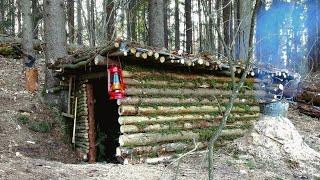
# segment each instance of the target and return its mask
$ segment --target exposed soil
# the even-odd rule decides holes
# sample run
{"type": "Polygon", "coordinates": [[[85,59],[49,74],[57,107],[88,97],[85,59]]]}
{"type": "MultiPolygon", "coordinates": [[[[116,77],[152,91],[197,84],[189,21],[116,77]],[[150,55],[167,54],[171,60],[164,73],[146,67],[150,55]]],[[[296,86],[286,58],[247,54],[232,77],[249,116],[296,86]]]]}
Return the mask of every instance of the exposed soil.
{"type": "MultiPolygon", "coordinates": [[[[149,179],[174,179],[175,175],[179,179],[207,179],[207,161],[205,152],[197,152],[182,158],[180,162],[171,164],[165,163],[154,165],[141,164],[137,165],[103,164],[86,164],[78,161],[69,140],[64,134],[65,129],[64,124],[54,109],[47,106],[42,103],[41,89],[36,93],[32,94],[24,91],[24,79],[23,64],[22,60],[6,59],[0,59],[0,173],[0,179],[149,179]],[[42,124],[40,130],[36,125],[42,124]],[[42,122],[47,122],[45,127],[42,122]]],[[[247,153],[238,151],[234,143],[224,148],[216,151],[215,156],[214,172],[216,179],[315,179],[320,178],[307,171],[302,170],[296,162],[284,161],[274,162],[258,159],[247,153]]],[[[312,148],[320,153],[320,122],[318,118],[312,118],[299,113],[293,106],[289,112],[288,117],[293,123],[303,137],[304,141],[312,148]]],[[[40,88],[43,87],[44,78],[43,71],[40,67],[44,67],[44,62],[42,61],[37,63],[40,73],[40,88]]]]}

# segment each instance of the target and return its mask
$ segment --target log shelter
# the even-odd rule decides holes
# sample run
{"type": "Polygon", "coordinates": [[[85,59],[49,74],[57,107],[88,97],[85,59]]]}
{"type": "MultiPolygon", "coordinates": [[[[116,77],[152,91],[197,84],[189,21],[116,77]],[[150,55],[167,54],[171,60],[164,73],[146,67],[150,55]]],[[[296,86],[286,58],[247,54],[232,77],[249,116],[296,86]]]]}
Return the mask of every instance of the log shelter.
{"type": "MultiPolygon", "coordinates": [[[[106,161],[110,162],[117,161],[124,163],[153,163],[169,160],[196,147],[198,150],[205,149],[211,134],[218,126],[222,118],[225,107],[232,92],[232,85],[227,61],[220,59],[219,60],[208,54],[190,55],[179,52],[169,52],[164,50],[121,41],[115,41],[104,47],[76,52],[48,66],[56,72],[56,77],[61,79],[61,84],[68,92],[68,109],[62,114],[73,122],[73,142],[78,151],[85,155],[89,162],[106,161]],[[120,100],[110,100],[107,88],[108,81],[107,74],[107,68],[111,65],[119,65],[123,70],[123,76],[125,84],[125,98],[120,100]]],[[[216,145],[222,146],[243,135],[259,116],[259,104],[265,98],[276,98],[283,89],[279,82],[272,82],[259,78],[262,74],[266,77],[276,77],[283,80],[296,78],[296,75],[285,70],[271,70],[256,63],[251,69],[243,88],[235,102],[233,110],[221,137],[216,145]]],[[[235,66],[233,70],[237,76],[237,82],[244,69],[244,62],[235,60],[235,66]]]]}

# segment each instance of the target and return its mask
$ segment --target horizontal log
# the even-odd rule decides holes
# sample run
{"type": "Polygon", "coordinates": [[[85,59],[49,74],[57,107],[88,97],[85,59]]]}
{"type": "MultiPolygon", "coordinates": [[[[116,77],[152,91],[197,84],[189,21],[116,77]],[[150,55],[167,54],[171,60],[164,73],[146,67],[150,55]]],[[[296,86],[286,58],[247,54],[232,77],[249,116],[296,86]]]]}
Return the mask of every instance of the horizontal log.
{"type": "MultiPolygon", "coordinates": [[[[226,108],[222,106],[220,110],[218,106],[204,106],[176,107],[165,106],[151,107],[139,107],[128,105],[124,105],[120,106],[118,111],[119,115],[142,115],[169,114],[176,114],[197,113],[203,113],[222,112],[226,110],[226,108]]],[[[252,106],[250,107],[244,108],[238,107],[234,107],[231,112],[259,112],[259,109],[260,110],[258,106],[252,106]]]]}
{"type": "MultiPolygon", "coordinates": [[[[209,80],[213,80],[217,82],[230,82],[233,80],[229,77],[222,76],[206,75],[201,75],[203,76],[193,74],[191,75],[168,72],[165,72],[165,76],[174,79],[185,81],[209,80]]],[[[150,77],[155,78],[159,77],[159,79],[163,79],[164,75],[164,72],[144,71],[135,71],[137,72],[125,71],[124,69],[123,73],[123,77],[128,78],[133,78],[137,79],[147,77],[145,78],[150,77]]],[[[258,79],[254,78],[247,78],[245,82],[252,83],[261,83],[262,81],[258,79]]],[[[240,82],[240,78],[235,78],[236,82],[240,82]]]]}
{"type": "MultiPolygon", "coordinates": [[[[216,96],[228,96],[234,93],[230,90],[212,89],[204,89],[200,88],[196,89],[167,89],[147,88],[132,88],[128,87],[126,91],[126,95],[129,96],[137,96],[146,95],[153,96],[151,95],[166,96],[205,96],[209,97],[216,96]]],[[[251,96],[262,97],[266,95],[265,91],[258,90],[260,91],[247,91],[243,93],[239,94],[242,96],[251,96]]]]}
{"type": "Polygon", "coordinates": [[[89,146],[82,144],[77,144],[76,142],[75,146],[78,147],[80,147],[85,153],[88,149],[89,151],[89,146]]]}
{"type": "Polygon", "coordinates": [[[299,95],[297,96],[297,100],[301,102],[304,102],[315,105],[316,106],[320,106],[320,93],[318,92],[304,91],[299,95]]]}
{"type": "Polygon", "coordinates": [[[318,107],[313,106],[311,105],[299,103],[298,106],[299,112],[300,112],[307,115],[312,117],[319,118],[320,116],[320,108],[318,107]]]}
{"type": "MultiPolygon", "coordinates": [[[[157,123],[150,125],[144,125],[143,123],[142,128],[140,124],[130,125],[122,125],[120,128],[120,132],[123,133],[129,133],[150,132],[158,132],[160,131],[173,129],[178,130],[182,130],[199,129],[213,127],[213,126],[218,127],[220,123],[217,121],[207,121],[204,120],[200,121],[193,121],[181,123],[170,124],[157,124],[157,123]]],[[[252,120],[248,120],[246,121],[237,121],[234,123],[230,123],[226,125],[225,129],[234,128],[241,127],[239,126],[246,127],[250,126],[256,121],[252,120]]]]}
{"type": "MultiPolygon", "coordinates": [[[[163,142],[171,142],[187,140],[191,140],[195,139],[197,141],[200,137],[199,133],[196,133],[188,131],[181,131],[181,132],[173,134],[153,133],[145,133],[131,134],[127,135],[127,134],[119,136],[119,142],[120,146],[142,146],[163,142]]],[[[226,130],[222,130],[221,136],[238,136],[243,135],[245,131],[242,129],[230,129],[226,130]]]]}
{"type": "MultiPolygon", "coordinates": [[[[163,87],[180,88],[209,88],[222,89],[226,87],[225,83],[218,82],[216,83],[210,84],[210,81],[206,82],[200,82],[202,83],[186,81],[182,82],[178,82],[167,80],[142,80],[130,78],[124,78],[124,81],[128,86],[133,87],[131,86],[138,87],[151,87],[149,86],[163,88],[163,87]]],[[[259,89],[264,89],[258,83],[254,83],[249,85],[251,86],[247,88],[249,88],[258,90],[259,89]]]]}
{"type": "MultiPolygon", "coordinates": [[[[204,120],[211,121],[214,119],[219,120],[223,119],[221,115],[214,116],[209,114],[199,115],[200,114],[196,114],[192,115],[178,115],[170,116],[166,115],[162,116],[120,116],[118,119],[119,124],[122,125],[127,125],[141,123],[147,124],[160,123],[165,123],[179,121],[197,121],[204,120]]],[[[254,119],[258,117],[259,117],[259,113],[256,113],[251,115],[235,114],[231,114],[232,118],[237,119],[254,119]]]]}
{"type": "Polygon", "coordinates": [[[195,147],[195,145],[198,147],[198,150],[207,147],[207,143],[200,142],[196,142],[196,145],[192,142],[187,143],[183,142],[177,142],[173,143],[170,143],[157,145],[149,146],[141,146],[129,148],[127,147],[118,147],[116,150],[116,156],[120,156],[125,157],[132,155],[150,154],[151,153],[166,154],[172,152],[180,151],[184,151],[189,150],[195,147]]]}
{"type": "MultiPolygon", "coordinates": [[[[217,104],[223,105],[229,102],[229,99],[225,98],[226,99],[220,99],[219,98],[218,103],[216,99],[211,100],[205,97],[202,100],[200,97],[196,98],[191,98],[193,97],[187,98],[180,98],[168,97],[164,98],[160,97],[159,98],[147,97],[142,98],[140,97],[127,97],[125,98],[120,100],[120,105],[151,105],[149,106],[156,105],[206,105],[219,105],[217,104]]],[[[255,99],[245,99],[237,98],[234,103],[235,104],[242,104],[244,103],[248,105],[258,105],[260,101],[255,99]]]]}
{"type": "Polygon", "coordinates": [[[120,47],[116,47],[119,45],[115,44],[114,45],[108,46],[102,49],[99,53],[101,56],[106,56],[110,53],[115,51],[120,47]]]}
{"type": "Polygon", "coordinates": [[[83,142],[89,142],[89,139],[86,137],[78,137],[77,136],[76,141],[83,142]]]}

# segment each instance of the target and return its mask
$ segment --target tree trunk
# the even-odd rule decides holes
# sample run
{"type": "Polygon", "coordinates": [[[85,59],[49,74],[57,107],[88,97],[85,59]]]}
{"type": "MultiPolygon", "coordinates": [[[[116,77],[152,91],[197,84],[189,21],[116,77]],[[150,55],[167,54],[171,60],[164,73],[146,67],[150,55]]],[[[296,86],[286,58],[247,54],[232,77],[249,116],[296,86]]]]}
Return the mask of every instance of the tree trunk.
{"type": "Polygon", "coordinates": [[[22,0],[21,2],[23,5],[21,10],[22,12],[23,23],[22,34],[22,48],[24,53],[29,55],[34,56],[33,45],[33,40],[32,23],[31,4],[31,0],[22,0]]]}
{"type": "Polygon", "coordinates": [[[96,33],[95,28],[96,28],[95,25],[95,0],[91,0],[90,7],[90,12],[91,10],[90,15],[91,30],[90,34],[91,32],[92,42],[92,46],[95,47],[96,45],[96,36],[95,31],[96,33]]]}
{"type": "Polygon", "coordinates": [[[168,7],[169,3],[168,5],[169,1],[168,0],[164,0],[163,12],[164,16],[164,46],[167,50],[168,48],[168,7]]]}
{"type": "Polygon", "coordinates": [[[192,22],[191,17],[192,11],[191,4],[191,0],[185,0],[185,11],[186,27],[186,52],[188,53],[192,53],[192,22]]]}
{"type": "Polygon", "coordinates": [[[18,27],[18,37],[21,37],[22,30],[21,19],[21,7],[22,9],[21,5],[21,1],[17,1],[17,13],[18,27]]]}
{"type": "MultiPolygon", "coordinates": [[[[224,0],[223,3],[223,32],[224,40],[227,46],[230,47],[230,34],[231,36],[230,27],[230,23],[231,19],[230,16],[231,8],[231,4],[230,0],[224,0]]],[[[225,58],[227,55],[227,51],[225,48],[224,53],[225,58]]]]}
{"type": "Polygon", "coordinates": [[[131,41],[137,41],[136,30],[136,21],[137,15],[136,10],[137,12],[136,5],[136,0],[131,0],[128,5],[129,7],[127,13],[127,32],[128,40],[131,41]]]}
{"type": "Polygon", "coordinates": [[[239,51],[239,55],[240,59],[247,59],[248,51],[249,36],[250,26],[250,20],[249,13],[250,15],[252,11],[251,0],[249,2],[249,0],[247,1],[239,1],[240,11],[240,13],[239,11],[241,23],[240,30],[240,35],[239,33],[240,38],[239,51]]]}
{"type": "Polygon", "coordinates": [[[199,18],[198,16],[199,26],[199,52],[202,52],[203,49],[202,44],[202,19],[201,15],[202,17],[201,6],[201,0],[198,0],[198,10],[199,18]]]}
{"type": "MultiPolygon", "coordinates": [[[[64,0],[44,0],[44,13],[45,11],[44,20],[44,28],[45,50],[46,64],[51,63],[53,64],[58,58],[61,58],[67,55],[67,45],[66,38],[65,21],[64,0]]],[[[45,97],[47,101],[55,104],[61,104],[64,100],[58,96],[53,94],[53,89],[59,82],[54,76],[53,72],[47,69],[46,68],[45,75],[45,88],[47,93],[45,97]]]]}
{"type": "Polygon", "coordinates": [[[10,28],[11,36],[15,36],[15,5],[14,0],[9,0],[10,19],[11,26],[10,28]]]}
{"type": "Polygon", "coordinates": [[[4,25],[4,14],[5,10],[4,5],[4,0],[0,0],[0,34],[5,34],[4,25]]]}
{"type": "MultiPolygon", "coordinates": [[[[221,29],[221,14],[220,10],[221,6],[221,0],[217,0],[215,5],[215,9],[217,12],[217,25],[216,23],[217,28],[216,28],[220,33],[221,29]]],[[[209,37],[210,41],[209,43],[214,41],[213,34],[214,29],[212,23],[212,18],[210,18],[209,21],[210,34],[211,37],[210,38],[209,37]],[[211,23],[210,21],[211,19],[211,23]]],[[[222,45],[223,44],[218,42],[217,45],[217,50],[218,56],[219,58],[222,53],[222,49],[223,49],[222,45]]],[[[211,3],[211,0],[210,1],[211,3]]],[[[210,7],[211,9],[211,6],[210,7]]]]}
{"type": "Polygon", "coordinates": [[[234,35],[235,41],[234,50],[233,48],[235,59],[238,60],[239,58],[239,49],[240,39],[239,35],[240,36],[239,32],[237,32],[241,22],[240,19],[240,0],[235,0],[234,3],[234,20],[235,18],[234,23],[234,35]]]}
{"type": "Polygon", "coordinates": [[[77,41],[78,45],[83,45],[82,33],[83,29],[82,20],[82,0],[77,0],[77,23],[78,27],[77,34],[77,41]]]}
{"type": "Polygon", "coordinates": [[[35,0],[32,0],[32,17],[33,21],[32,19],[33,25],[32,23],[33,37],[34,39],[38,39],[39,33],[39,22],[42,18],[42,16],[40,12],[40,8],[39,1],[35,0]]]}
{"type": "Polygon", "coordinates": [[[116,10],[114,5],[114,1],[112,0],[107,0],[107,5],[106,3],[105,11],[106,15],[107,15],[105,20],[106,22],[106,28],[107,35],[106,33],[107,41],[110,41],[114,39],[115,35],[115,12],[116,10]]]}
{"type": "Polygon", "coordinates": [[[164,39],[164,19],[163,21],[164,14],[163,12],[164,0],[149,0],[148,4],[149,14],[148,12],[149,32],[149,44],[150,46],[159,47],[163,47],[165,46],[164,39]]]}
{"type": "Polygon", "coordinates": [[[68,33],[69,43],[74,43],[74,0],[67,0],[67,7],[68,23],[68,33]]]}
{"type": "Polygon", "coordinates": [[[179,0],[175,0],[175,8],[174,12],[175,26],[175,49],[178,50],[180,49],[180,25],[179,21],[180,23],[179,14],[179,0]]]}

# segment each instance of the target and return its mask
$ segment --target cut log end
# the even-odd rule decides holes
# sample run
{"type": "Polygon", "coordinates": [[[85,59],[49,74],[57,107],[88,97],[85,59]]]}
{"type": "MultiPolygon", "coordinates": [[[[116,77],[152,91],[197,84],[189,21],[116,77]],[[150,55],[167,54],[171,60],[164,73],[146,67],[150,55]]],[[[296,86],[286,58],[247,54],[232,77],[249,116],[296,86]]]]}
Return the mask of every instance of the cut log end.
{"type": "Polygon", "coordinates": [[[163,56],[161,57],[160,58],[160,63],[164,63],[165,61],[165,57],[163,56]]]}

